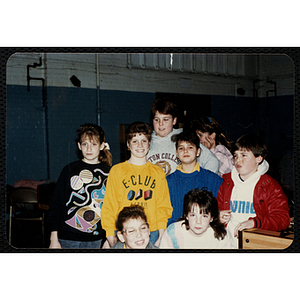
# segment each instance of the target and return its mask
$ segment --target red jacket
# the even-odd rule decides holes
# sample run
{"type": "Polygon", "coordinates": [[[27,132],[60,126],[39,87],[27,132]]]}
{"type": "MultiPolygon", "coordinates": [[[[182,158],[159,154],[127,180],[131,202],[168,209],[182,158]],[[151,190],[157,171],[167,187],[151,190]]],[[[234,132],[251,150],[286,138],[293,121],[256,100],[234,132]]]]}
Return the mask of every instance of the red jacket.
{"type": "MultiPolygon", "coordinates": [[[[254,227],[267,230],[280,231],[286,229],[290,222],[289,210],[287,196],[283,193],[282,189],[277,181],[268,175],[264,174],[260,178],[255,187],[253,197],[253,205],[256,215],[253,219],[255,223],[254,227]]],[[[223,175],[224,181],[220,187],[217,198],[220,212],[222,210],[230,210],[230,202],[233,186],[234,188],[234,183],[231,177],[231,172],[223,175]]]]}

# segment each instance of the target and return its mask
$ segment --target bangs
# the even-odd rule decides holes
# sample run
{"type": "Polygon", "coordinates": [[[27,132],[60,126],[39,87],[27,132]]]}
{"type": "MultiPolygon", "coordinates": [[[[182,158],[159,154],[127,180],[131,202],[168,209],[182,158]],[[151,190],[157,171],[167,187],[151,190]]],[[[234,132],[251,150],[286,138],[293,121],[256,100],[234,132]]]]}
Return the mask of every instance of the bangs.
{"type": "Polygon", "coordinates": [[[199,213],[202,214],[209,214],[210,212],[208,208],[208,207],[207,203],[202,203],[200,204],[196,202],[192,203],[191,204],[188,211],[189,212],[193,213],[194,212],[199,209],[199,213]]]}
{"type": "Polygon", "coordinates": [[[92,141],[100,142],[100,140],[99,136],[95,134],[95,133],[91,131],[88,131],[84,133],[81,137],[80,143],[81,142],[86,139],[89,139],[90,143],[92,141]]]}
{"type": "Polygon", "coordinates": [[[237,149],[236,150],[248,152],[251,151],[250,148],[248,148],[244,146],[243,146],[241,147],[240,147],[237,149]]]}

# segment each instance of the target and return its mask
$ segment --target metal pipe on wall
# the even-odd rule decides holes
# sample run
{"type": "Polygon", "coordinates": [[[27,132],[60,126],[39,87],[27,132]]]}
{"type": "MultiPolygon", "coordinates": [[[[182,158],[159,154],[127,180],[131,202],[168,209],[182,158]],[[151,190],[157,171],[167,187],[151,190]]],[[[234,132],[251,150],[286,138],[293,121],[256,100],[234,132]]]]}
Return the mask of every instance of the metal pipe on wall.
{"type": "Polygon", "coordinates": [[[101,108],[100,103],[100,76],[99,71],[100,73],[99,58],[99,53],[96,53],[96,81],[97,105],[97,123],[100,127],[101,123],[101,108]]]}
{"type": "MultiPolygon", "coordinates": [[[[45,166],[47,179],[50,179],[50,168],[49,147],[49,143],[48,112],[47,100],[46,96],[45,85],[45,78],[31,77],[30,74],[30,68],[34,68],[39,67],[43,65],[42,61],[42,57],[40,55],[39,59],[39,63],[33,63],[32,65],[28,64],[27,67],[27,91],[30,91],[30,81],[33,80],[41,81],[42,83],[42,102],[43,120],[44,134],[44,138],[45,158],[45,166]]],[[[44,54],[44,62],[45,66],[44,71],[46,68],[46,54],[44,54]]]]}

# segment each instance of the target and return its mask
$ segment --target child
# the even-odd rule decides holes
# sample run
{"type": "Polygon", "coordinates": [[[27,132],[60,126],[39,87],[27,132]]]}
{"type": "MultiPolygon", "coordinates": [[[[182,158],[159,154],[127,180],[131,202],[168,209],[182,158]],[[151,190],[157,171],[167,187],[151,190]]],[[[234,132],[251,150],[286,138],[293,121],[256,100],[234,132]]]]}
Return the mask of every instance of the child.
{"type": "Polygon", "coordinates": [[[223,181],[221,177],[214,173],[201,167],[197,161],[197,157],[202,155],[200,146],[199,137],[193,132],[184,131],[176,136],[176,154],[181,163],[177,168],[177,170],[166,177],[168,184],[171,202],[173,208],[173,212],[172,216],[169,220],[168,225],[176,221],[182,216],[182,212],[184,195],[190,190],[196,188],[206,188],[212,192],[215,197],[217,196],[219,188],[223,181]]]}
{"type": "Polygon", "coordinates": [[[181,220],[168,226],[168,227],[164,234],[160,244],[160,248],[179,249],[230,249],[230,243],[226,234],[225,225],[220,223],[219,218],[218,203],[216,199],[209,191],[196,188],[190,191],[184,196],[183,213],[181,220]]]}
{"type": "Polygon", "coordinates": [[[141,122],[135,122],[129,126],[126,132],[127,142],[131,155],[129,160],[113,166],[108,177],[107,186],[102,212],[102,224],[106,232],[109,247],[113,246],[117,240],[115,236],[115,221],[119,212],[121,211],[123,207],[135,204],[143,206],[149,223],[150,231],[150,241],[157,246],[167,225],[168,220],[172,214],[172,207],[170,201],[168,188],[164,173],[161,168],[152,164],[147,161],[146,156],[149,150],[152,130],[148,124],[141,122]]]}
{"type": "Polygon", "coordinates": [[[144,211],[144,207],[137,205],[133,205],[128,207],[124,207],[120,212],[116,221],[117,235],[119,240],[111,249],[154,249],[159,247],[154,246],[150,241],[150,234],[149,225],[147,222],[147,218],[144,211]]]}
{"type": "Polygon", "coordinates": [[[217,120],[212,117],[201,117],[201,118],[193,120],[190,124],[191,129],[195,130],[200,139],[201,144],[205,146],[216,156],[219,161],[219,166],[218,175],[221,176],[226,173],[231,172],[234,164],[232,155],[230,151],[231,149],[231,143],[226,136],[217,120]]]}
{"type": "MultiPolygon", "coordinates": [[[[165,172],[166,176],[175,171],[180,162],[176,155],[175,143],[172,139],[172,136],[180,133],[183,129],[173,129],[173,127],[177,121],[177,105],[169,100],[167,99],[157,99],[153,102],[151,111],[153,122],[154,131],[152,135],[151,147],[147,157],[148,161],[154,164],[161,166],[165,172]]],[[[201,167],[210,170],[215,173],[218,173],[219,164],[218,159],[204,146],[200,144],[202,154],[198,161],[201,167]]]]}
{"type": "Polygon", "coordinates": [[[102,241],[105,237],[105,233],[101,226],[101,209],[104,197],[106,180],[109,172],[112,161],[111,154],[106,148],[104,131],[100,126],[88,123],[86,123],[77,130],[78,136],[78,147],[83,155],[83,159],[72,163],[63,168],[56,185],[54,193],[50,203],[49,212],[49,224],[51,233],[50,240],[50,248],[100,248],[102,241]]]}
{"type": "Polygon", "coordinates": [[[267,153],[267,147],[258,137],[248,134],[239,138],[234,145],[232,150],[234,158],[234,162],[235,166],[230,173],[223,175],[224,181],[220,187],[217,199],[219,204],[220,216],[221,221],[227,225],[227,230],[233,244],[237,249],[238,245],[237,239],[238,232],[245,229],[256,228],[279,231],[287,228],[290,222],[288,202],[286,197],[277,181],[265,174],[268,170],[268,164],[265,160],[267,153]]]}

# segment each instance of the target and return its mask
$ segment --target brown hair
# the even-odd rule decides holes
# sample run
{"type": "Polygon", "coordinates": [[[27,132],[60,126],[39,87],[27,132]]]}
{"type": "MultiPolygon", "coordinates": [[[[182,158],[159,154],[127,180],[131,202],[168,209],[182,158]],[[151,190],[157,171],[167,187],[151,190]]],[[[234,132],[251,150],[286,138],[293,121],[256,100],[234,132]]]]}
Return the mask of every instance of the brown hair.
{"type": "Polygon", "coordinates": [[[166,114],[168,114],[172,115],[173,119],[177,117],[178,115],[178,113],[177,104],[173,102],[169,99],[168,98],[164,98],[162,99],[158,99],[154,100],[154,101],[151,108],[151,118],[153,119],[157,111],[162,114],[168,115],[166,114]]]}
{"type": "Polygon", "coordinates": [[[215,139],[216,145],[220,144],[225,146],[228,150],[231,150],[232,144],[228,139],[224,132],[219,123],[215,118],[211,117],[199,117],[201,118],[196,118],[191,121],[190,123],[190,127],[193,131],[197,132],[197,130],[198,130],[204,133],[207,132],[211,135],[213,133],[217,134],[216,135],[215,139]]]}
{"type": "Polygon", "coordinates": [[[143,207],[139,205],[133,205],[125,207],[119,212],[116,222],[116,228],[118,231],[122,231],[123,229],[123,225],[127,220],[132,219],[138,219],[140,218],[146,222],[147,222],[147,218],[143,207]]]}
{"type": "Polygon", "coordinates": [[[138,134],[142,134],[145,135],[150,144],[151,140],[151,135],[153,130],[152,129],[149,124],[142,122],[135,122],[130,125],[129,126],[126,131],[126,136],[127,142],[130,142],[131,139],[138,134]]]}
{"type": "MultiPolygon", "coordinates": [[[[86,123],[82,125],[81,125],[79,129],[77,130],[78,138],[78,142],[81,144],[83,138],[86,136],[91,140],[96,139],[100,144],[101,145],[104,141],[105,143],[105,135],[104,131],[101,126],[90,123],[86,123]]],[[[108,164],[110,167],[112,164],[112,156],[109,150],[105,146],[103,150],[100,151],[99,156],[99,161],[108,164]]]]}
{"type": "Polygon", "coordinates": [[[178,145],[180,141],[189,143],[195,145],[196,149],[198,150],[200,147],[200,140],[198,136],[194,131],[190,131],[184,130],[173,138],[172,136],[172,141],[175,140],[175,145],[177,150],[178,149],[178,145]]]}
{"type": "Polygon", "coordinates": [[[263,159],[260,165],[266,157],[268,152],[266,144],[258,137],[254,135],[250,134],[246,134],[242,136],[241,136],[234,144],[232,148],[232,153],[234,156],[234,152],[238,150],[242,150],[244,149],[252,152],[255,157],[263,156],[262,157],[263,159]]]}

